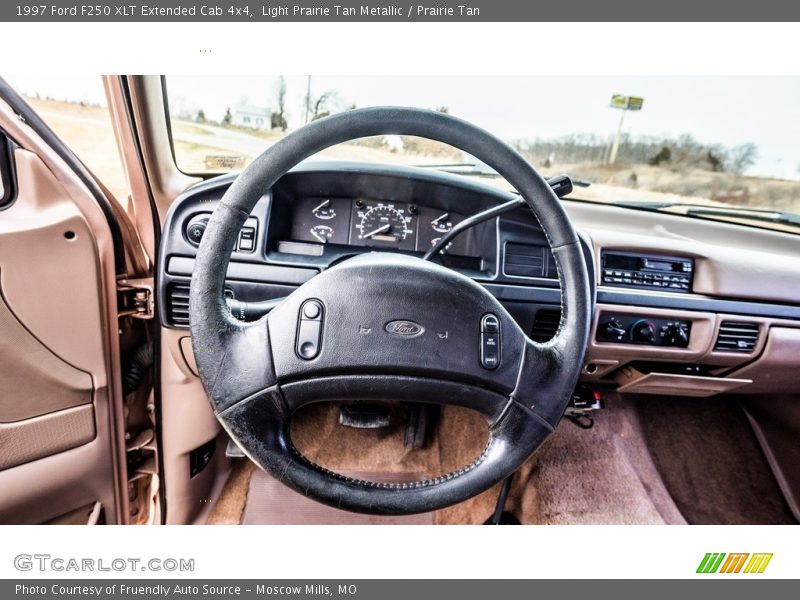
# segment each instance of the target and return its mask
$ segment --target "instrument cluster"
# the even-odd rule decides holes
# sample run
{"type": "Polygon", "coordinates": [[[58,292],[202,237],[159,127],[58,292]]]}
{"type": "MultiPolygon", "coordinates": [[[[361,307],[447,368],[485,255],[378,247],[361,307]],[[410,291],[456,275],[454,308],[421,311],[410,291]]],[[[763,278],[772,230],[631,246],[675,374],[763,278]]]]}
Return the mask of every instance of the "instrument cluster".
{"type": "MultiPolygon", "coordinates": [[[[292,241],[313,243],[327,245],[355,246],[425,252],[465,217],[453,212],[410,203],[361,198],[303,197],[295,200],[293,211],[291,233],[292,241]]],[[[466,236],[458,236],[444,249],[443,254],[466,256],[470,254],[466,236]]]]}

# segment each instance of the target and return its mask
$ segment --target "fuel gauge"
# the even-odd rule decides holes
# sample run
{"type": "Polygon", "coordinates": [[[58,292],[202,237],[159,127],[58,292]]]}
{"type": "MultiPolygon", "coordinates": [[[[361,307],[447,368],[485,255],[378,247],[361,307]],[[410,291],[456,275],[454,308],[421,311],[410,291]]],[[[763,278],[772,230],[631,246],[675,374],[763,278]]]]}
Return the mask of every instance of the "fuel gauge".
{"type": "Polygon", "coordinates": [[[316,225],[309,230],[311,234],[315,239],[324,244],[329,242],[333,237],[335,233],[334,229],[326,225],[316,225]]]}
{"type": "MultiPolygon", "coordinates": [[[[445,254],[447,250],[451,248],[453,246],[453,242],[449,242],[439,252],[442,254],[445,254]]],[[[430,243],[431,248],[432,248],[438,244],[441,238],[439,237],[435,237],[437,238],[432,239],[430,243]]]]}

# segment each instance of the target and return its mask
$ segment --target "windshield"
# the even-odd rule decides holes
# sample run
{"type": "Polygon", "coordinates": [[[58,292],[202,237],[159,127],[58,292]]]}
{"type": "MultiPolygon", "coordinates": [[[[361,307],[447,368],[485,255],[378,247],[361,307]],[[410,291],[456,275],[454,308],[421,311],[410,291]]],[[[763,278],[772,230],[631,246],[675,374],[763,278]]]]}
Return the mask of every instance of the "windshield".
{"type": "MultiPolygon", "coordinates": [[[[210,176],[242,169],[269,146],[307,122],[354,108],[378,105],[404,105],[443,111],[473,122],[511,143],[546,176],[568,173],[577,185],[569,199],[605,203],[800,233],[800,77],[792,76],[525,77],[213,76],[169,76],[165,78],[174,158],[178,168],[187,173],[210,176]]],[[[128,193],[100,78],[21,75],[10,78],[32,105],[112,192],[123,201],[128,193]]],[[[427,166],[485,180],[501,187],[510,187],[488,167],[454,148],[424,139],[389,135],[358,140],[327,149],[321,156],[330,159],[427,166]]]]}
{"type": "MultiPolygon", "coordinates": [[[[184,172],[206,174],[240,170],[272,143],[305,123],[353,108],[378,105],[405,105],[439,110],[469,120],[511,143],[546,176],[565,173],[584,185],[573,191],[572,198],[670,211],[705,218],[744,220],[751,224],[794,231],[799,226],[791,219],[777,219],[748,209],[776,211],[782,215],[800,212],[800,77],[332,77],[328,76],[194,77],[169,76],[166,81],[176,164],[184,172]],[[698,206],[725,207],[725,211],[686,210],[698,206]]],[[[323,153],[325,157],[348,160],[423,165],[491,178],[492,171],[455,149],[423,139],[384,135],[337,146],[323,153]]]]}

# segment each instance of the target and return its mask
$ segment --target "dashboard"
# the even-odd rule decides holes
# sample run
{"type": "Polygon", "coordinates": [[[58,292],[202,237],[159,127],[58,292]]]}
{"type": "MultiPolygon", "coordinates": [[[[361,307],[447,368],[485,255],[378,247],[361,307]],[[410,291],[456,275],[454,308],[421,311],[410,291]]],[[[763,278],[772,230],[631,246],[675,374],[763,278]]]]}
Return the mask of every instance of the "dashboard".
{"type": "MultiPolygon", "coordinates": [[[[707,396],[733,390],[758,393],[792,385],[778,370],[787,350],[800,354],[800,285],[798,237],[723,224],[596,204],[564,201],[579,233],[596,303],[592,330],[582,375],[584,382],[635,393],[707,396]]],[[[226,296],[243,303],[282,298],[323,270],[358,253],[386,250],[420,256],[463,219],[517,197],[484,181],[428,169],[356,163],[306,162],[293,169],[263,194],[239,234],[226,277],[226,296]]],[[[499,299],[531,338],[542,343],[554,336],[560,317],[560,291],[556,269],[545,235],[529,209],[520,208],[481,223],[457,236],[434,260],[474,279],[499,299]]],[[[166,220],[160,247],[158,277],[159,314],[163,329],[176,331],[184,356],[188,351],[188,290],[197,248],[211,213],[236,176],[221,176],[193,187],[174,203],[166,220]]]]}

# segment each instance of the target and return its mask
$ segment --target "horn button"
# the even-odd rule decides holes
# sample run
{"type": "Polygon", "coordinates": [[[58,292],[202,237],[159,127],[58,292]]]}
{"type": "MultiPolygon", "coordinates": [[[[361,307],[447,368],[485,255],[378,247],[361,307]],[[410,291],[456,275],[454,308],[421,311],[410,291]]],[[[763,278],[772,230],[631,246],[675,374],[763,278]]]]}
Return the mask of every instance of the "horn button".
{"type": "Polygon", "coordinates": [[[299,288],[268,316],[269,335],[276,376],[279,382],[354,374],[408,375],[476,384],[508,394],[514,389],[524,346],[524,334],[499,302],[481,286],[465,276],[438,265],[413,257],[384,253],[371,253],[358,256],[328,269],[299,288]]]}

